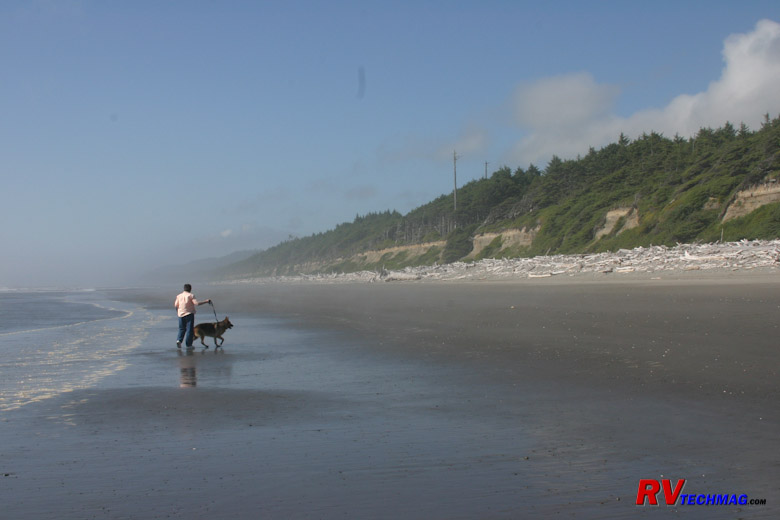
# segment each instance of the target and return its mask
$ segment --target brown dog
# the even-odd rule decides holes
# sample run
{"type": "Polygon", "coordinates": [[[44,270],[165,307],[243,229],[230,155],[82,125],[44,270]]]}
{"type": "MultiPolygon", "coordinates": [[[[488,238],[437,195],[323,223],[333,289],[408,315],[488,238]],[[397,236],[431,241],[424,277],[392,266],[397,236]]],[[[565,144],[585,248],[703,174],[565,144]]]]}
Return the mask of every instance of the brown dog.
{"type": "Polygon", "coordinates": [[[210,348],[204,341],[204,337],[213,337],[215,342],[215,348],[219,348],[224,342],[222,335],[226,330],[232,328],[233,324],[229,320],[227,316],[224,320],[214,323],[202,323],[195,326],[194,331],[194,335],[200,339],[205,348],[210,348]],[[218,338],[222,343],[217,343],[218,338]]]}

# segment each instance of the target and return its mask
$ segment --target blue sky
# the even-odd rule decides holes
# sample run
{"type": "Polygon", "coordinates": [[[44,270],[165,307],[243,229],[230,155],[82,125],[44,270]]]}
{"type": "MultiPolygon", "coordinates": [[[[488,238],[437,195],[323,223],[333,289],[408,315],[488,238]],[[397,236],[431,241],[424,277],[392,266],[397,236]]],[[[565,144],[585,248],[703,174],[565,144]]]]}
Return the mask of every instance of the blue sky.
{"type": "Polygon", "coordinates": [[[122,285],[129,275],[157,266],[224,255],[236,250],[268,247],[288,237],[319,233],[367,212],[394,209],[404,213],[452,190],[452,152],[457,149],[459,185],[500,167],[545,166],[552,153],[567,159],[617,140],[621,131],[632,139],[649,130],[687,137],[703,126],[719,127],[727,120],[757,128],[765,113],[780,115],[780,3],[775,1],[541,2],[501,1],[360,2],[58,1],[16,2],[0,2],[0,174],[3,188],[0,287],[44,285],[122,285]]]}

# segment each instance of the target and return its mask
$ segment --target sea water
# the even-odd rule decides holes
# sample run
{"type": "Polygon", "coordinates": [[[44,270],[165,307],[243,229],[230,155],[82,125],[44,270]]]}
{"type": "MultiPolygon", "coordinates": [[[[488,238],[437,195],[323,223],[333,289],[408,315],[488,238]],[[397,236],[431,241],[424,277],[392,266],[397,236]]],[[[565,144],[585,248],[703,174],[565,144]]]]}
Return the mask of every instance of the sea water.
{"type": "Polygon", "coordinates": [[[151,329],[162,318],[134,304],[111,301],[97,291],[0,291],[0,411],[11,410],[67,392],[94,386],[104,379],[126,368],[130,354],[140,345],[151,329]]]}

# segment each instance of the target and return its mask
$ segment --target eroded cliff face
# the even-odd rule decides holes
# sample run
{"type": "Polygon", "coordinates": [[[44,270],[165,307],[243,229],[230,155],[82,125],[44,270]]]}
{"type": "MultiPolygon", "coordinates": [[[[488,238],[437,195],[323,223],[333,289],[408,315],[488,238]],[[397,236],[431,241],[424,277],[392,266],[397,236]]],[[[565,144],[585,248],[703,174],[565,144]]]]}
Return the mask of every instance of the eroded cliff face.
{"type": "Polygon", "coordinates": [[[398,246],[381,250],[367,251],[353,256],[353,260],[359,260],[367,264],[375,264],[379,262],[384,258],[390,258],[404,252],[407,258],[412,259],[417,258],[429,252],[431,248],[435,247],[444,248],[446,241],[437,241],[404,246],[398,246]]]}
{"type": "Polygon", "coordinates": [[[622,207],[607,212],[606,219],[604,226],[597,231],[594,238],[597,240],[606,235],[612,233],[619,220],[625,217],[622,226],[616,230],[619,233],[625,230],[634,228],[639,225],[639,219],[638,212],[635,208],[629,207],[622,207]]]}
{"type": "MultiPolygon", "coordinates": [[[[437,261],[441,252],[446,244],[445,240],[418,244],[399,246],[377,250],[371,250],[357,253],[347,258],[338,258],[334,260],[301,264],[296,265],[289,271],[303,274],[320,273],[333,270],[339,272],[347,265],[351,268],[347,271],[358,270],[366,270],[377,271],[385,268],[396,267],[400,264],[414,265],[419,263],[420,256],[428,255],[433,257],[433,262],[437,261]]],[[[277,275],[282,273],[272,273],[277,275]]]]}
{"type": "Polygon", "coordinates": [[[752,187],[737,193],[733,200],[729,205],[722,219],[723,223],[724,222],[747,215],[762,206],[767,204],[780,201],[780,183],[774,182],[764,184],[752,187]]]}
{"type": "Polygon", "coordinates": [[[501,237],[501,247],[495,252],[499,252],[510,248],[531,246],[540,228],[540,226],[533,228],[525,227],[521,229],[507,229],[500,232],[478,234],[473,239],[473,250],[465,259],[474,259],[489,245],[498,237],[501,237]]]}

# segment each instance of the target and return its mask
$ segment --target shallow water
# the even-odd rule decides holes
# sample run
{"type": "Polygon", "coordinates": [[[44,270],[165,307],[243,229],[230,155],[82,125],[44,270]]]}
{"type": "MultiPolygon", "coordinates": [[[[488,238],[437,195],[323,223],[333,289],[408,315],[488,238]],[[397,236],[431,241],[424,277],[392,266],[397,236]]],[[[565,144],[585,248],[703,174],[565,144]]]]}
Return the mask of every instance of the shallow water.
{"type": "Polygon", "coordinates": [[[139,346],[152,326],[160,321],[160,317],[135,305],[106,300],[102,295],[96,292],[12,292],[0,294],[0,309],[4,318],[0,335],[0,410],[10,410],[80,388],[88,388],[127,367],[129,354],[139,346]]]}

